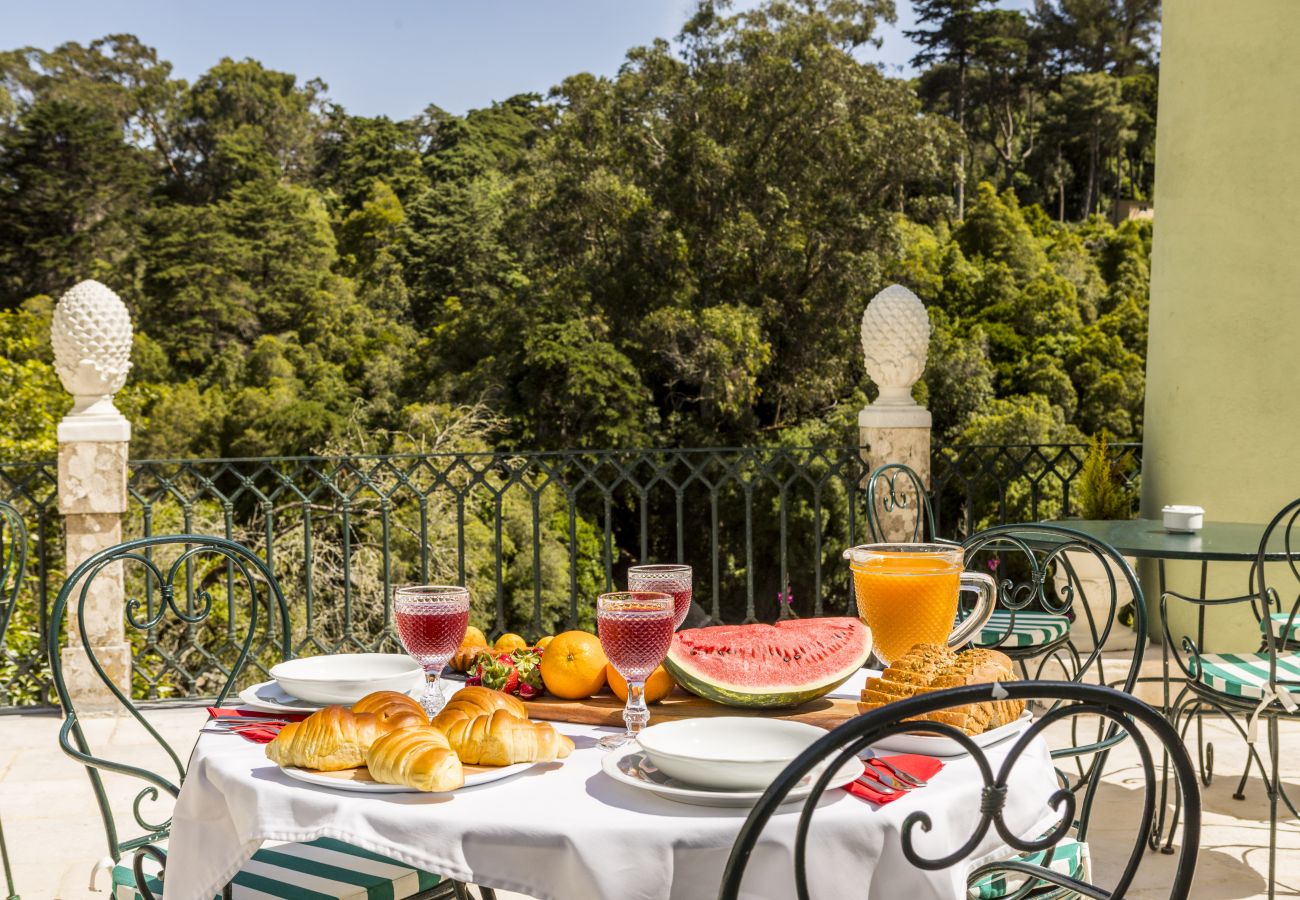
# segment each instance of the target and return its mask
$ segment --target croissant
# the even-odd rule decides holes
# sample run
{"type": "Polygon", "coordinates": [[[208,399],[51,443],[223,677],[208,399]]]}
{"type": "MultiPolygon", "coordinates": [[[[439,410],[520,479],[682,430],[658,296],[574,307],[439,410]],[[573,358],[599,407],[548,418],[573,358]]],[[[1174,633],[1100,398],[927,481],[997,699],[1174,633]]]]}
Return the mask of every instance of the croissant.
{"type": "Polygon", "coordinates": [[[464,687],[453,694],[444,707],[433,719],[433,726],[443,731],[453,722],[488,714],[504,709],[519,718],[527,718],[527,712],[524,702],[513,695],[478,685],[464,687]]]}
{"type": "Polygon", "coordinates": [[[400,716],[407,720],[414,715],[418,721],[411,721],[412,724],[428,725],[428,718],[419,702],[405,694],[394,691],[379,691],[366,695],[351,706],[354,713],[372,713],[378,715],[384,721],[400,716]]]}
{"type": "Polygon", "coordinates": [[[434,725],[444,733],[449,744],[463,763],[472,765],[503,766],[523,762],[550,761],[567,757],[574,747],[572,740],[560,734],[548,723],[537,723],[512,715],[508,709],[500,709],[490,714],[467,718],[457,718],[442,726],[434,725]]]}
{"type": "Polygon", "coordinates": [[[315,712],[303,721],[286,724],[266,748],[267,757],[280,765],[330,771],[359,767],[364,764],[366,752],[377,739],[410,719],[400,716],[385,721],[373,713],[355,713],[341,706],[330,706],[315,712]]]}
{"type": "Polygon", "coordinates": [[[462,763],[442,733],[429,727],[399,728],[382,736],[371,745],[365,760],[372,778],[383,783],[405,785],[427,792],[441,792],[454,790],[464,784],[464,773],[462,763]]]}

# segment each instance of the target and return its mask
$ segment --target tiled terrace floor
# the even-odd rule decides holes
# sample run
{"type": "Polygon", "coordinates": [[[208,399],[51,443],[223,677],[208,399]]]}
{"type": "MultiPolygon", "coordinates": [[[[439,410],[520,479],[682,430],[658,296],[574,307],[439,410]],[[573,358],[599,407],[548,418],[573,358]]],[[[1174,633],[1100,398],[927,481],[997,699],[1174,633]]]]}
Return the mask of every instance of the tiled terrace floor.
{"type": "MultiPolygon", "coordinates": [[[[86,881],[94,861],[104,853],[103,835],[84,772],[57,750],[58,717],[50,715],[0,716],[0,806],[19,893],[24,900],[73,900],[77,898],[104,898],[105,877],[100,879],[100,892],[89,892],[86,881]]],[[[1267,865],[1267,800],[1258,777],[1251,777],[1244,802],[1231,799],[1245,756],[1242,742],[1225,722],[1207,719],[1208,733],[1214,738],[1218,776],[1204,792],[1205,826],[1193,898],[1232,900],[1265,896],[1267,865]]],[[[1092,853],[1101,873],[1130,847],[1141,792],[1136,753],[1128,743],[1113,757],[1093,815],[1092,853]]],[[[112,746],[117,753],[142,763],[159,764],[157,753],[150,753],[143,733],[127,719],[89,721],[88,736],[95,746],[112,746]]],[[[1283,819],[1280,830],[1278,897],[1300,897],[1300,823],[1283,819]]],[[[201,709],[173,709],[151,712],[150,720],[179,747],[189,747],[205,715],[201,709]]],[[[1168,874],[1176,857],[1146,853],[1135,898],[1167,897],[1168,874]]],[[[1292,796],[1300,796],[1300,724],[1284,728],[1282,746],[1293,748],[1284,758],[1284,779],[1292,796]]],[[[129,798],[128,786],[121,782],[109,786],[114,793],[129,798]]]]}

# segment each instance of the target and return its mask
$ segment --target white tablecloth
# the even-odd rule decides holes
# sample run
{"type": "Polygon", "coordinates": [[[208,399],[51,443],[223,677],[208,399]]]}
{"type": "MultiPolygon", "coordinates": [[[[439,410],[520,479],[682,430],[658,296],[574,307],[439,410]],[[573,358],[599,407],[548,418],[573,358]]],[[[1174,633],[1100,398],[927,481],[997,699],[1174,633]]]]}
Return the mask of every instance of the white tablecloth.
{"type": "MultiPolygon", "coordinates": [[[[166,875],[166,900],[210,900],[265,841],[303,841],[330,836],[458,880],[521,892],[543,900],[701,900],[716,897],[726,859],[747,811],[686,806],[615,782],[599,769],[603,753],[593,742],[608,729],[561,724],[558,729],[573,737],[578,748],[562,763],[539,766],[512,778],[448,795],[393,794],[373,795],[319,788],[289,779],[264,757],[264,747],[230,735],[201,736],[174,812],[166,875]]],[[[928,786],[879,808],[839,790],[828,792],[814,818],[809,845],[810,888],[817,900],[917,900],[964,897],[967,863],[939,873],[914,869],[902,855],[900,832],[906,816],[925,809],[935,822],[932,833],[915,832],[918,850],[933,858],[953,851],[971,835],[978,820],[981,780],[972,760],[952,759],[928,786]]],[[[756,898],[793,898],[793,836],[801,804],[789,804],[771,820],[746,872],[745,896],[756,898]]],[[[1040,741],[1023,755],[1011,780],[1005,820],[1016,833],[1038,835],[1056,821],[1045,800],[1058,788],[1045,745],[1040,741]]],[[[991,829],[972,858],[976,862],[1011,855],[991,829]]],[[[988,751],[994,767],[1014,741],[988,751]]],[[[856,697],[862,675],[837,692],[856,697]]]]}

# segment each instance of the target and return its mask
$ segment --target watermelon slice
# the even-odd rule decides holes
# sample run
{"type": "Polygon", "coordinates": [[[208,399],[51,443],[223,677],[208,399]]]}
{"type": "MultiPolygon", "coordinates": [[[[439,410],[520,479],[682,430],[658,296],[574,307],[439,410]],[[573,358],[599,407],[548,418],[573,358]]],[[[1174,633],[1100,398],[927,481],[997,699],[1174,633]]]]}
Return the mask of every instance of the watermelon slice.
{"type": "Polygon", "coordinates": [[[856,618],[832,617],[780,620],[774,625],[756,624],[688,629],[676,633],[664,665],[679,685],[696,695],[729,706],[763,708],[796,706],[827,694],[864,665],[872,649],[871,631],[856,618]]]}

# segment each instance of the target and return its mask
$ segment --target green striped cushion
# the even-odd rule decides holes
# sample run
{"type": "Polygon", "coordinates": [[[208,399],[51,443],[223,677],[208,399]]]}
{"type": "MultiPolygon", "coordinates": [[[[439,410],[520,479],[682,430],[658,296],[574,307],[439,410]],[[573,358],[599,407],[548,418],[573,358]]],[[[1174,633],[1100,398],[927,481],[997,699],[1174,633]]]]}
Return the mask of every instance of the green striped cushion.
{"type": "MultiPolygon", "coordinates": [[[[1269,675],[1269,655],[1265,653],[1237,653],[1233,654],[1204,654],[1199,657],[1200,665],[1199,680],[1209,688],[1230,696],[1256,700],[1262,700],[1269,675]]],[[[1300,653],[1284,653],[1277,656],[1277,682],[1293,688],[1300,686],[1300,653]]]]}
{"type": "Polygon", "coordinates": [[[1260,625],[1261,631],[1266,630],[1266,623],[1272,622],[1275,637],[1283,640],[1300,641],[1300,613],[1297,614],[1288,632],[1285,636],[1281,633],[1286,629],[1288,620],[1291,619],[1291,612],[1272,613],[1268,619],[1261,620],[1260,625]]]}
{"type": "MultiPolygon", "coordinates": [[[[1045,867],[1055,872],[1086,881],[1088,877],[1088,845],[1071,838],[1065,838],[1053,848],[1052,861],[1045,867]]],[[[1017,872],[998,872],[994,871],[981,877],[968,886],[968,897],[972,900],[995,900],[1013,893],[1023,885],[1026,876],[1017,872]]],[[[1036,853],[1024,854],[1016,859],[1020,861],[1042,866],[1047,854],[1047,850],[1036,853]]]]}
{"type": "Polygon", "coordinates": [[[979,634],[978,644],[986,646],[997,645],[1003,647],[1030,647],[1046,645],[1056,641],[1069,633],[1070,621],[1066,616],[1042,612],[1026,611],[1016,611],[1013,620],[1011,611],[996,610],[979,634]],[[999,644],[1004,635],[1005,639],[999,644]]]}
{"type": "MultiPolygon", "coordinates": [[[[431,889],[439,883],[440,877],[335,839],[323,838],[305,843],[291,843],[260,848],[234,879],[233,898],[282,898],[286,900],[401,900],[431,889]]],[[[113,868],[113,900],[141,900],[130,863],[113,868]]],[[[163,897],[162,882],[157,876],[159,866],[148,859],[144,867],[147,885],[156,896],[163,897]]]]}

